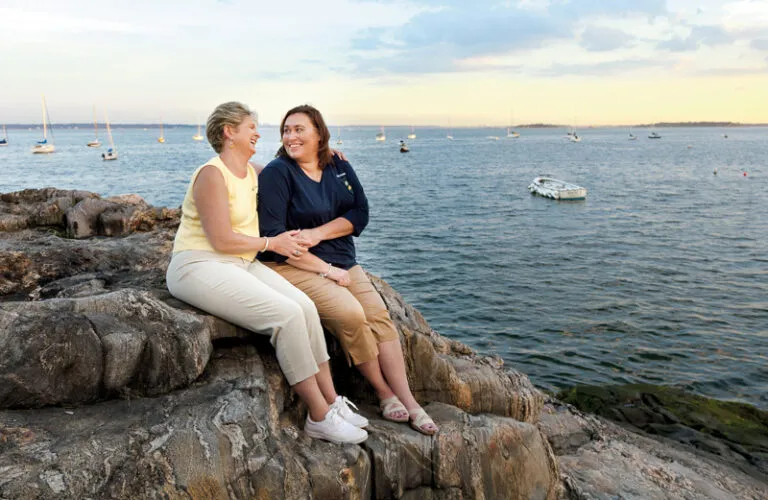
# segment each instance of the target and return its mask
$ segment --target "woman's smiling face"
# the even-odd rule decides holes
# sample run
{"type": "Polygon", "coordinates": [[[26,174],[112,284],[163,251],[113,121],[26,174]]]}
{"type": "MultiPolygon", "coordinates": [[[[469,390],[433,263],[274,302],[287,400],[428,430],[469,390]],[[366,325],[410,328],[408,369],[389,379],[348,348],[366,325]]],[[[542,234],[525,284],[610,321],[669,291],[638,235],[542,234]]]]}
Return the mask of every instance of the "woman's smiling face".
{"type": "Polygon", "coordinates": [[[252,116],[247,116],[232,132],[230,139],[234,145],[234,147],[240,150],[247,151],[252,155],[256,152],[256,144],[260,137],[258,130],[258,125],[252,116]]]}
{"type": "Polygon", "coordinates": [[[295,113],[286,118],[283,126],[282,135],[282,143],[289,157],[297,161],[312,161],[316,159],[319,146],[320,137],[311,120],[305,113],[295,113]]]}

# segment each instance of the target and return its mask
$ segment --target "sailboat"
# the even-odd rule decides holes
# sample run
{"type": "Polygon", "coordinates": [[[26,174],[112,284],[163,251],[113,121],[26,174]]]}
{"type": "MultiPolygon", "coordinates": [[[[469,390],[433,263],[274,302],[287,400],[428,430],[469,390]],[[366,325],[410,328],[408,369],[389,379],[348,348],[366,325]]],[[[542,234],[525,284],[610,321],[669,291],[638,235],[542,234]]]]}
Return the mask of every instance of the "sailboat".
{"type": "Polygon", "coordinates": [[[386,136],[384,132],[384,128],[383,125],[380,129],[380,132],[376,134],[376,141],[384,141],[386,140],[386,136]]]}
{"type": "Polygon", "coordinates": [[[106,127],[108,135],[109,141],[110,146],[105,153],[102,153],[102,157],[104,161],[111,160],[116,160],[118,157],[112,135],[107,114],[105,109],[105,117],[106,127]]]}
{"type": "Polygon", "coordinates": [[[340,127],[337,127],[337,139],[336,144],[339,145],[343,144],[343,142],[341,136],[340,127]]]}
{"type": "Polygon", "coordinates": [[[411,133],[406,137],[409,139],[415,139],[416,137],[415,131],[414,130],[414,126],[411,126],[411,133]]]}
{"type": "Polygon", "coordinates": [[[203,140],[203,136],[201,134],[201,126],[198,119],[197,132],[193,137],[193,140],[196,141],[201,141],[203,140]]]}
{"type": "Polygon", "coordinates": [[[44,96],[41,96],[42,104],[43,128],[44,136],[42,140],[37,142],[33,147],[31,151],[35,154],[49,154],[55,152],[55,146],[53,142],[53,133],[51,143],[48,142],[47,135],[47,130],[48,128],[47,123],[48,117],[47,108],[44,96]]]}
{"type": "Polygon", "coordinates": [[[660,139],[661,137],[661,135],[656,132],[653,126],[651,127],[651,131],[648,136],[649,139],[660,139]]]}
{"type": "Polygon", "coordinates": [[[510,125],[511,126],[507,127],[507,132],[506,137],[509,138],[519,138],[520,134],[516,131],[512,130],[513,128],[512,124],[514,123],[512,110],[510,110],[510,125]]]}
{"type": "Polygon", "coordinates": [[[637,140],[637,136],[634,135],[633,136],[631,126],[629,129],[629,135],[628,140],[637,140]]]}
{"type": "Polygon", "coordinates": [[[87,143],[87,147],[100,147],[101,145],[100,141],[98,137],[98,128],[97,124],[96,115],[95,105],[94,104],[93,111],[93,120],[95,132],[95,139],[87,143]]]}
{"type": "Polygon", "coordinates": [[[3,126],[3,137],[4,138],[0,139],[0,146],[7,146],[8,144],[8,142],[6,128],[5,123],[3,126]]]}
{"type": "Polygon", "coordinates": [[[449,134],[445,137],[449,140],[454,140],[454,138],[452,132],[452,127],[450,119],[449,122],[449,134]]]}
{"type": "Polygon", "coordinates": [[[160,120],[160,135],[157,139],[157,142],[161,143],[165,143],[165,140],[163,132],[163,128],[162,117],[160,120]]]}

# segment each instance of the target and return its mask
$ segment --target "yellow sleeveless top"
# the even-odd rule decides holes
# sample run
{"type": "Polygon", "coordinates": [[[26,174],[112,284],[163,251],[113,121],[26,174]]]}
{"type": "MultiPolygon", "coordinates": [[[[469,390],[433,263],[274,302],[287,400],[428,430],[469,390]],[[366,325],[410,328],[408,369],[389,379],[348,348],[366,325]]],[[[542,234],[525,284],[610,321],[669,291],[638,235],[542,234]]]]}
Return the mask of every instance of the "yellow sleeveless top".
{"type": "MultiPolygon", "coordinates": [[[[196,169],[193,174],[183,201],[182,208],[181,222],[174,241],[173,253],[189,250],[202,250],[216,252],[205,235],[194,199],[193,192],[193,187],[198,175],[205,166],[211,165],[219,169],[224,179],[228,194],[230,221],[233,231],[242,234],[254,237],[259,237],[259,222],[257,208],[258,178],[253,168],[249,164],[246,177],[242,179],[238,178],[228,169],[218,155],[196,169]]],[[[230,254],[248,260],[254,260],[257,250],[239,254],[230,254]]]]}

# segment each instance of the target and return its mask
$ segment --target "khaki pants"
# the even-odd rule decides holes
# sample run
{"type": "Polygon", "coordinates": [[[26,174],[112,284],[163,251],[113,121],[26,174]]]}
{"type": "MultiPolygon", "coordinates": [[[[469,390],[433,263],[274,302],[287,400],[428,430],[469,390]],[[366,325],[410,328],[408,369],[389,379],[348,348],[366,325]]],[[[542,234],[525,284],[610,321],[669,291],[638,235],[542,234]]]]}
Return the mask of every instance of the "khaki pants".
{"type": "Polygon", "coordinates": [[[265,263],[306,294],[315,303],[322,323],[339,341],[348,358],[356,365],[375,359],[378,355],[378,343],[399,339],[397,331],[390,317],[385,304],[359,265],[352,267],[349,271],[352,283],[346,288],[329,279],[323,278],[316,273],[302,270],[288,264],[265,263]]]}
{"type": "Polygon", "coordinates": [[[166,274],[167,286],[172,295],[198,308],[244,328],[257,333],[270,335],[270,342],[275,348],[279,364],[290,385],[294,385],[317,373],[319,364],[328,361],[329,357],[321,324],[314,304],[306,295],[276,273],[258,261],[250,262],[238,257],[206,251],[182,251],[173,256],[166,274]]]}

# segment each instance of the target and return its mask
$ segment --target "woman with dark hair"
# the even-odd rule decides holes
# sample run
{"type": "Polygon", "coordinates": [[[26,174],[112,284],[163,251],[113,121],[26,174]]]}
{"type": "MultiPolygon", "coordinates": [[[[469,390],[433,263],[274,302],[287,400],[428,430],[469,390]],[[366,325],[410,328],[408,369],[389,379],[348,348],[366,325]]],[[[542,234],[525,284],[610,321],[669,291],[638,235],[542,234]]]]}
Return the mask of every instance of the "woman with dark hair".
{"type": "Polygon", "coordinates": [[[312,106],[302,105],[289,110],[281,122],[282,144],[275,159],[260,174],[259,216],[262,234],[271,236],[290,230],[301,230],[299,235],[309,246],[309,251],[300,255],[282,255],[272,252],[263,252],[258,258],[314,300],[323,324],[339,341],[350,362],[355,364],[377,393],[384,419],[400,422],[410,421],[412,428],[430,436],[438,432],[438,427],[416,401],[409,387],[398,333],[380,296],[357,261],[353,236],[359,236],[368,223],[368,201],[356,175],[349,163],[333,155],[329,145],[330,133],[319,111],[312,106]]]}
{"type": "Polygon", "coordinates": [[[217,154],[194,171],[183,202],[181,222],[174,241],[172,258],[166,274],[167,286],[172,295],[192,305],[251,331],[269,335],[280,366],[288,382],[309,409],[304,430],[309,436],[339,443],[360,443],[368,437],[362,428],[369,422],[348,407],[349,401],[336,393],[330,373],[326,343],[316,308],[309,298],[279,275],[254,259],[258,252],[273,251],[276,255],[297,257],[304,254],[308,245],[299,238],[296,231],[283,231],[266,236],[260,236],[257,206],[258,185],[257,168],[249,162],[260,136],[252,112],[242,103],[228,102],[218,106],[207,120],[206,135],[217,154]]]}

